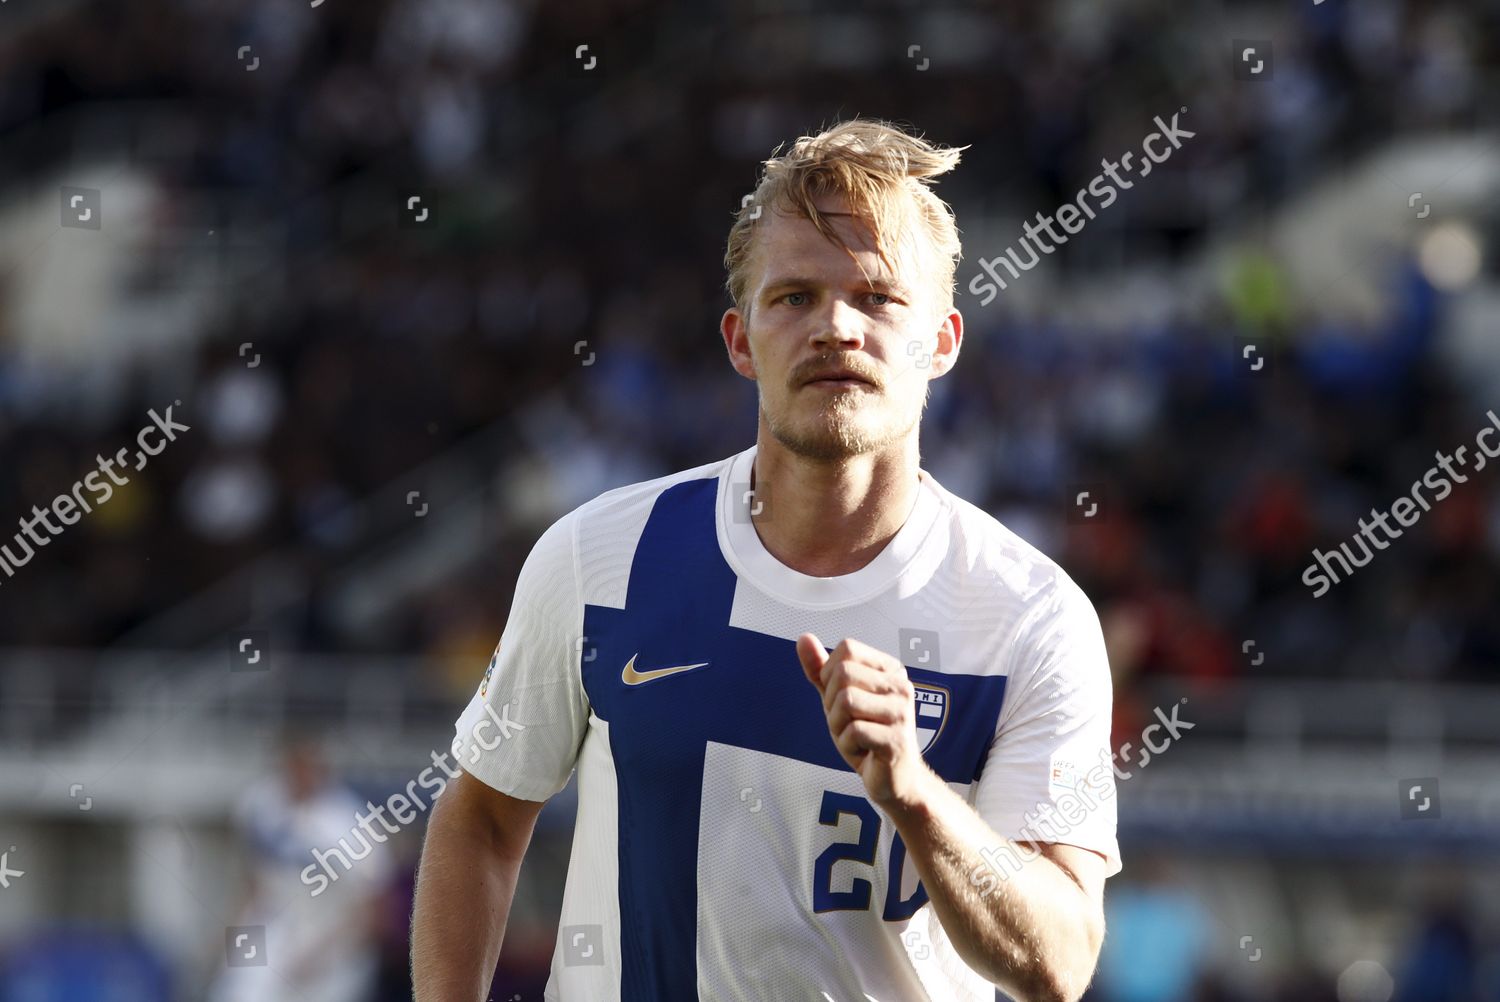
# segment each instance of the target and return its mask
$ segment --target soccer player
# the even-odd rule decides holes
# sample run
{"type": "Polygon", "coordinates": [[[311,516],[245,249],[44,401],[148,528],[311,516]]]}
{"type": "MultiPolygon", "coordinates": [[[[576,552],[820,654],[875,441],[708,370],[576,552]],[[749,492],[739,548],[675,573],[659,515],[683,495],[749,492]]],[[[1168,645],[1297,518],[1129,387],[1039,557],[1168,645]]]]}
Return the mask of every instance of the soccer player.
{"type": "Polygon", "coordinates": [[[956,166],[961,150],[936,147],[885,122],[857,119],[800,140],[772,160],[731,228],[725,258],[731,302],[720,327],[733,369],[759,386],[757,442],[728,459],[610,491],[563,516],[541,535],[520,571],[510,616],[478,692],[458,721],[453,749],[464,769],[435,807],[420,862],[412,966],[417,1002],[477,1002],[488,992],[517,876],[539,809],[578,772],[578,815],[547,999],[580,1002],[985,1000],[999,987],[1019,1000],[1078,1000],[1092,975],[1103,935],[1102,884],[1120,869],[1109,745],[1112,687],[1098,619],[1087,597],[1053,562],[919,468],[918,431],[930,384],[957,363],[964,323],[951,298],[960,246],[951,209],[931,191],[932,179],[956,166]]]}

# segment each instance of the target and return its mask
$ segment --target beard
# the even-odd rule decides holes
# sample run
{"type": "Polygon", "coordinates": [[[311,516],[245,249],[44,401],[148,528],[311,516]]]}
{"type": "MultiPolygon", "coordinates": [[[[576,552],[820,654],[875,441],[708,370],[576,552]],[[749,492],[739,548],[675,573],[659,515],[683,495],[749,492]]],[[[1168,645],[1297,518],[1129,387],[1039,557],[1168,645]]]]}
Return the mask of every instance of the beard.
{"type": "MultiPolygon", "coordinates": [[[[836,461],[879,451],[907,437],[917,425],[927,401],[925,392],[921,407],[909,414],[888,404],[882,406],[871,399],[873,391],[857,389],[829,396],[812,418],[799,420],[789,419],[790,398],[784,398],[780,407],[768,406],[763,390],[760,396],[760,406],[771,435],[791,453],[816,461],[836,461]]],[[[798,387],[793,393],[807,392],[798,387]]]]}

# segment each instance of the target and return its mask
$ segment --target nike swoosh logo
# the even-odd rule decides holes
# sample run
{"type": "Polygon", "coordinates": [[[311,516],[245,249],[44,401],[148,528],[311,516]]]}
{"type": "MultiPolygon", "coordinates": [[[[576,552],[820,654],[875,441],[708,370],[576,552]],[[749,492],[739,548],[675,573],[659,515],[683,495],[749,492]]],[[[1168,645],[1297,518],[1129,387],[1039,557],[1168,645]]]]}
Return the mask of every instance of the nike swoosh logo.
{"type": "Polygon", "coordinates": [[[642,672],[635,670],[635,664],[638,654],[632,656],[625,666],[622,672],[622,681],[627,685],[638,685],[677,673],[687,671],[707,665],[709,662],[658,669],[642,672]]]}

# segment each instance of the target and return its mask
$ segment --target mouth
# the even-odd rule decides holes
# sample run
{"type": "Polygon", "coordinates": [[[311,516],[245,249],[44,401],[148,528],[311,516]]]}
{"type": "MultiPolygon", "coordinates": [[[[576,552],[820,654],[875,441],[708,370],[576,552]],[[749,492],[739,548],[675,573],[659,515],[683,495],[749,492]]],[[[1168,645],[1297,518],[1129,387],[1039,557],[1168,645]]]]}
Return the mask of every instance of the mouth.
{"type": "Polygon", "coordinates": [[[830,373],[807,381],[804,385],[831,388],[851,388],[859,386],[873,388],[873,383],[848,371],[844,370],[830,373]]]}
{"type": "Polygon", "coordinates": [[[862,380],[854,378],[829,377],[813,380],[806,385],[814,387],[835,388],[833,389],[863,387],[869,387],[870,384],[862,380]]]}

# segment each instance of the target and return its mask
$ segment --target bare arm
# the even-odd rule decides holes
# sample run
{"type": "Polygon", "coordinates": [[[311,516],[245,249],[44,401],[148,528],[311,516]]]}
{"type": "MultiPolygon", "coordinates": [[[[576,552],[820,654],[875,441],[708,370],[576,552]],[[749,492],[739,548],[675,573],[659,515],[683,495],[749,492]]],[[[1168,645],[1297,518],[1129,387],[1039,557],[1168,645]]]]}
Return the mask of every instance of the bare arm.
{"type": "Polygon", "coordinates": [[[1000,838],[966,802],[934,776],[923,797],[910,807],[888,807],[945,932],[965,962],[1018,999],[1028,1002],[1073,1002],[1081,997],[1095,970],[1105,930],[1102,903],[1107,860],[1096,852],[1062,843],[1010,842],[1000,838]],[[997,878],[980,850],[1000,846],[1018,846],[1031,855],[1017,857],[1018,868],[997,878]]]}
{"type": "Polygon", "coordinates": [[[487,997],[497,962],[521,862],[543,803],[509,797],[463,771],[436,800],[419,863],[412,927],[412,971],[415,1002],[482,1002],[487,997]]]}
{"type": "Polygon", "coordinates": [[[798,638],[797,650],[808,679],[821,693],[831,735],[844,760],[860,775],[870,800],[892,818],[945,932],[962,959],[973,969],[1024,1002],[1078,1002],[1092,976],[1104,935],[1103,896],[1107,860],[1096,852],[1062,843],[1013,843],[1004,839],[923,761],[916,737],[913,687],[900,660],[848,637],[828,654],[812,633],[798,638]],[[986,874],[986,851],[1005,851],[1012,843],[1036,853],[1002,881],[986,874]]]}

